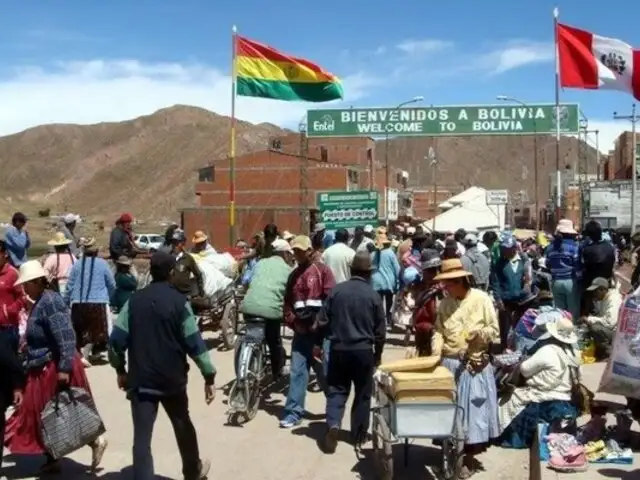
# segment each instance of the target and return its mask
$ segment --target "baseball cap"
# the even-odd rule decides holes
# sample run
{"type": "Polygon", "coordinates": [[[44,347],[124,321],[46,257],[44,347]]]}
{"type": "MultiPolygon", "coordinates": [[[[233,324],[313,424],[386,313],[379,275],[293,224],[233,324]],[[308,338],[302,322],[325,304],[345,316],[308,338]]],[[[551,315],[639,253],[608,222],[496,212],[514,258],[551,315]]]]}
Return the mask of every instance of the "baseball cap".
{"type": "Polygon", "coordinates": [[[288,241],[287,241],[283,239],[276,239],[271,245],[273,249],[274,252],[292,252],[292,248],[288,241]]]}
{"type": "Polygon", "coordinates": [[[364,230],[362,230],[366,233],[372,233],[374,230],[373,226],[369,224],[368,224],[364,226],[364,230]]]}
{"type": "Polygon", "coordinates": [[[172,240],[182,242],[186,241],[186,238],[184,230],[180,229],[176,229],[173,234],[172,236],[172,240]]]}
{"type": "Polygon", "coordinates": [[[317,223],[314,228],[313,231],[313,233],[318,233],[326,230],[326,227],[324,223],[317,223]]]}
{"type": "Polygon", "coordinates": [[[593,280],[591,284],[587,289],[587,291],[593,291],[599,288],[604,288],[608,289],[609,287],[609,282],[610,281],[605,278],[601,277],[598,277],[593,280]]]}
{"type": "Polygon", "coordinates": [[[501,239],[500,246],[504,248],[513,248],[517,245],[516,241],[514,237],[510,235],[508,235],[501,239]]]}
{"type": "Polygon", "coordinates": [[[79,220],[79,216],[71,213],[67,214],[63,217],[63,222],[68,225],[76,222],[79,220]]]}
{"type": "Polygon", "coordinates": [[[305,235],[298,235],[292,240],[291,244],[291,248],[300,250],[304,251],[308,251],[312,248],[312,244],[310,238],[305,235]]]}
{"type": "Polygon", "coordinates": [[[409,235],[414,235],[416,231],[416,228],[412,226],[410,226],[406,228],[406,233],[409,235]]]}
{"type": "Polygon", "coordinates": [[[464,236],[463,243],[465,245],[470,245],[474,246],[478,244],[478,239],[476,235],[472,233],[469,233],[464,236]]]}

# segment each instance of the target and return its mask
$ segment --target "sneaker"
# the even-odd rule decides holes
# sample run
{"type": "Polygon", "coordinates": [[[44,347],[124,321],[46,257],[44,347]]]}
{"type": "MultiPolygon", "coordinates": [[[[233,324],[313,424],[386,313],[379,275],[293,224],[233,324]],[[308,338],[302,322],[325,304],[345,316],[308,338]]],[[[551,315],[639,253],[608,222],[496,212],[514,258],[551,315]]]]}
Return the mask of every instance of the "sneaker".
{"type": "Polygon", "coordinates": [[[295,415],[291,414],[290,414],[280,421],[280,428],[289,429],[297,426],[300,425],[302,420],[295,415]]]}
{"type": "Polygon", "coordinates": [[[338,443],[339,431],[338,427],[332,427],[327,430],[324,439],[324,447],[325,453],[330,454],[335,453],[338,443]]]}

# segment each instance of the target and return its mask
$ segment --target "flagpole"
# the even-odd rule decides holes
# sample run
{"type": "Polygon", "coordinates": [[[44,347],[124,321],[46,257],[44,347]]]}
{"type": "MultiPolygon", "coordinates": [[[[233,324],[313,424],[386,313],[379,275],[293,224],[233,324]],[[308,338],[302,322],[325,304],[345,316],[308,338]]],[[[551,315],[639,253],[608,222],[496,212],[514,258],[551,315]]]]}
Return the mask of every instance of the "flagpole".
{"type": "Polygon", "coordinates": [[[555,65],[555,102],[556,124],[556,182],[556,209],[555,216],[556,224],[560,220],[562,196],[562,178],[560,166],[560,144],[561,136],[560,113],[560,63],[558,45],[558,23],[559,11],[556,6],[553,11],[554,19],[555,65]]]}
{"type": "Polygon", "coordinates": [[[236,175],[235,167],[236,159],[236,115],[235,108],[237,92],[237,67],[236,63],[237,45],[237,29],[235,25],[232,28],[232,68],[231,91],[231,107],[230,130],[229,159],[229,246],[233,247],[236,240],[236,207],[235,203],[236,175]]]}

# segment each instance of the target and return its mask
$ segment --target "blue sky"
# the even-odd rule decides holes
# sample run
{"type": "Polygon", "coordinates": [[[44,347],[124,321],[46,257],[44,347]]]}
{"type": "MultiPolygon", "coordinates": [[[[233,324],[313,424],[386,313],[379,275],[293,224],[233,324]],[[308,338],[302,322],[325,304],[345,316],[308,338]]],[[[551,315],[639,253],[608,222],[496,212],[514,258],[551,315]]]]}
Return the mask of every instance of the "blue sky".
{"type": "MultiPolygon", "coordinates": [[[[626,0],[609,0],[604,8],[588,7],[576,0],[549,1],[463,0],[440,2],[409,0],[326,0],[319,2],[247,0],[223,3],[212,0],[114,0],[90,1],[72,0],[13,2],[4,0],[0,28],[0,134],[12,133],[37,124],[56,122],[89,123],[128,119],[178,103],[197,105],[225,114],[229,114],[231,26],[238,25],[239,33],[295,55],[314,60],[343,79],[346,93],[344,105],[369,106],[391,106],[420,94],[432,105],[496,103],[495,95],[509,95],[530,103],[554,101],[554,82],[552,8],[559,6],[561,21],[606,36],[618,38],[640,48],[640,31],[637,27],[640,4],[626,0]]],[[[622,93],[567,90],[561,93],[561,101],[580,103],[592,129],[601,130],[601,150],[608,150],[617,134],[629,125],[611,120],[613,111],[629,113],[633,98],[622,93]]],[[[299,124],[307,105],[242,98],[238,102],[238,116],[254,122],[267,121],[289,127],[299,124]]]]}

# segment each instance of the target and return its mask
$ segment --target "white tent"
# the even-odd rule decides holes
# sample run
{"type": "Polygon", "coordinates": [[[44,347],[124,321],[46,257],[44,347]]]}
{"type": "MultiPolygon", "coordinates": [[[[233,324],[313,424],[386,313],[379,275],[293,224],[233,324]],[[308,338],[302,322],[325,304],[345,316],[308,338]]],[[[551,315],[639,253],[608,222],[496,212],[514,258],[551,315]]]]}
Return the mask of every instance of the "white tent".
{"type": "MultiPolygon", "coordinates": [[[[477,232],[495,229],[504,230],[505,220],[505,214],[506,210],[504,205],[499,206],[486,204],[486,190],[479,187],[471,187],[471,188],[447,200],[447,203],[455,205],[446,211],[439,214],[435,217],[435,231],[442,232],[454,231],[460,228],[473,232],[477,232]]],[[[426,229],[432,230],[434,222],[434,218],[424,222],[423,225],[426,229]]]]}

